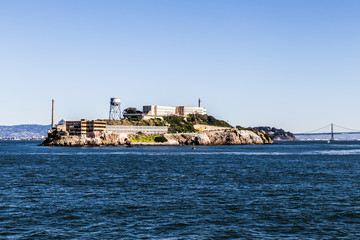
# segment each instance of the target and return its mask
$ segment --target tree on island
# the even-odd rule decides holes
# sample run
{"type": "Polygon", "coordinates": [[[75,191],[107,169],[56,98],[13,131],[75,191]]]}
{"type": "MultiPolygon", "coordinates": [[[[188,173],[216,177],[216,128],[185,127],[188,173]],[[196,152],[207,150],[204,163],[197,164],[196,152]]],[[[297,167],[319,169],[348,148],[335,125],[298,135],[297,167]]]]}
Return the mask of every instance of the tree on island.
{"type": "Polygon", "coordinates": [[[139,110],[136,109],[138,108],[131,107],[127,108],[122,112],[125,114],[132,114],[143,113],[139,110]]]}

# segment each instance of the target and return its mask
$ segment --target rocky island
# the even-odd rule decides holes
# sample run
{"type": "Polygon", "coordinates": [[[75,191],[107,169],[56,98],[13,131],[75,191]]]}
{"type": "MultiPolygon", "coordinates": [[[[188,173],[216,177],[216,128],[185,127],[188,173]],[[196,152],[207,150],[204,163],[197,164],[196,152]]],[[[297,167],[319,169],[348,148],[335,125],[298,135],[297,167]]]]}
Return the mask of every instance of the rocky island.
{"type": "Polygon", "coordinates": [[[88,121],[84,119],[80,121],[71,121],[59,123],[56,128],[50,131],[48,136],[42,144],[44,146],[104,146],[111,145],[116,146],[120,145],[127,146],[135,146],[144,145],[148,146],[175,145],[231,145],[254,144],[269,144],[273,143],[272,138],[265,131],[251,128],[233,127],[225,121],[219,120],[207,114],[190,114],[186,117],[180,116],[163,116],[162,118],[148,119],[149,120],[135,118],[116,120],[100,120],[88,121]]]}
{"type": "Polygon", "coordinates": [[[259,131],[264,131],[271,136],[271,138],[275,141],[295,141],[297,140],[293,133],[286,131],[285,130],[272,127],[256,127],[253,129],[261,130],[259,131]]]}

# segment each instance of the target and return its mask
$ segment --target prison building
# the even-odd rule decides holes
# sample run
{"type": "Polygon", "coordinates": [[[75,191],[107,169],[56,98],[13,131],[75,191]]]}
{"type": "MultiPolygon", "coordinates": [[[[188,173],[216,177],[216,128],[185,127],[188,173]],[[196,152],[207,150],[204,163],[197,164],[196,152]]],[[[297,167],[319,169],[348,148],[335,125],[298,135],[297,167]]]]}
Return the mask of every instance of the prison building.
{"type": "Polygon", "coordinates": [[[95,120],[89,121],[85,119],[80,119],[82,120],[66,120],[66,130],[69,134],[70,135],[82,136],[91,137],[97,137],[103,134],[106,130],[106,122],[102,120],[95,120]]]}
{"type": "Polygon", "coordinates": [[[197,113],[203,115],[207,114],[207,110],[205,108],[201,107],[193,107],[183,106],[180,106],[176,107],[176,114],[179,115],[184,116],[188,116],[190,114],[195,114],[197,113]]]}
{"type": "Polygon", "coordinates": [[[143,106],[143,113],[147,114],[145,115],[158,116],[175,115],[176,113],[176,107],[169,106],[165,106],[149,105],[145,105],[147,106],[143,106]]]}
{"type": "Polygon", "coordinates": [[[144,105],[143,108],[144,118],[149,117],[155,117],[153,118],[171,115],[188,116],[189,114],[193,114],[197,113],[202,115],[207,114],[207,112],[206,108],[201,107],[197,107],[177,106],[176,107],[170,106],[166,106],[148,105],[144,105]]]}

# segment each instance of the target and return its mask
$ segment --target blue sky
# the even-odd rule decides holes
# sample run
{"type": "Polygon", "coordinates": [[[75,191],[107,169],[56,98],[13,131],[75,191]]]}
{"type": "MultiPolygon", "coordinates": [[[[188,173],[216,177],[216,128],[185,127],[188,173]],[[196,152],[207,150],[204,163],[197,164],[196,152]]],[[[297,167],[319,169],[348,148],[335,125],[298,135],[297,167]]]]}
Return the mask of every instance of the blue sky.
{"type": "Polygon", "coordinates": [[[39,1],[28,1],[0,1],[0,113],[0,125],[31,123],[46,124],[50,122],[51,98],[56,100],[56,120],[85,118],[90,119],[107,118],[109,109],[109,98],[115,96],[121,97],[123,108],[133,106],[141,109],[142,105],[196,105],[199,96],[210,114],[236,125],[249,126],[273,126],[296,132],[312,130],[332,123],[360,130],[360,112],[358,108],[360,101],[360,44],[360,1],[305,0],[293,1],[250,0],[202,1],[156,1],[39,1]]]}

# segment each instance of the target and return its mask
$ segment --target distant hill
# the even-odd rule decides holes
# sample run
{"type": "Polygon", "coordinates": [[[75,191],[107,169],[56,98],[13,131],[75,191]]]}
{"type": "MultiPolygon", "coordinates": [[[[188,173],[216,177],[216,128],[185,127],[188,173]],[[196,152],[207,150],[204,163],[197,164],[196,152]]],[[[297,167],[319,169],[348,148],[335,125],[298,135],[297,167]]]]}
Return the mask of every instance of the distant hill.
{"type": "Polygon", "coordinates": [[[0,126],[0,139],[24,139],[39,138],[43,138],[47,136],[47,130],[51,128],[51,125],[26,124],[22,125],[4,126],[0,126]]]}
{"type": "Polygon", "coordinates": [[[273,140],[278,141],[292,141],[297,140],[293,133],[284,131],[283,129],[279,129],[272,127],[255,127],[255,129],[262,130],[269,134],[272,138],[273,140]]]}

